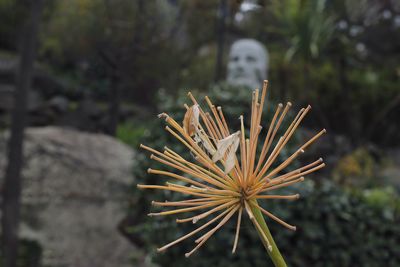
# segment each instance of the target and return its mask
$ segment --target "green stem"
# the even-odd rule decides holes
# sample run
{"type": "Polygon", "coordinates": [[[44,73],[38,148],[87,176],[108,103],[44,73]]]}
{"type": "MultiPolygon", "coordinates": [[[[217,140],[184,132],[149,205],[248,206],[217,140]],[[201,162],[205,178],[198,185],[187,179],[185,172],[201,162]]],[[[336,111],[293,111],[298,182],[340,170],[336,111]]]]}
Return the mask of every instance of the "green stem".
{"type": "MultiPolygon", "coordinates": [[[[261,233],[259,233],[259,234],[264,245],[271,259],[276,267],[287,267],[287,266],[269,230],[266,223],[264,218],[259,208],[255,204],[258,202],[254,202],[256,203],[251,205],[250,206],[256,220],[261,227],[271,246],[272,246],[272,250],[268,249],[267,241],[262,237],[261,233]]],[[[256,227],[257,231],[259,230],[256,227]]]]}

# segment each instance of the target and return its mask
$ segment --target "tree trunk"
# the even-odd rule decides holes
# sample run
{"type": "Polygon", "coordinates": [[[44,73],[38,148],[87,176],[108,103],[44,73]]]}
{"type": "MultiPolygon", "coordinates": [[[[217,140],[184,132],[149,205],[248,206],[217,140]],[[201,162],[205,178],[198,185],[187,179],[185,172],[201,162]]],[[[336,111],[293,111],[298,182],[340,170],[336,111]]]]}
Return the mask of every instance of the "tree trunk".
{"type": "Polygon", "coordinates": [[[216,57],[215,76],[215,82],[217,82],[222,79],[223,59],[224,50],[225,36],[225,22],[227,15],[227,5],[226,0],[220,0],[218,11],[217,33],[217,53],[216,57]]]}
{"type": "Polygon", "coordinates": [[[113,69],[112,72],[113,72],[111,82],[110,94],[109,109],[109,120],[107,132],[110,135],[115,137],[117,133],[117,129],[119,120],[120,106],[120,80],[117,73],[118,71],[117,69],[113,69]]]}
{"type": "MultiPolygon", "coordinates": [[[[311,78],[311,67],[309,62],[305,61],[304,70],[304,74],[306,98],[307,102],[310,98],[310,90],[314,90],[316,89],[314,84],[311,78]]],[[[315,110],[316,110],[316,114],[321,123],[325,129],[331,129],[331,128],[328,117],[326,116],[324,112],[321,108],[318,102],[319,101],[313,101],[312,105],[315,110]]]]}
{"type": "Polygon", "coordinates": [[[8,146],[8,164],[6,170],[3,188],[2,211],[2,227],[3,267],[16,267],[18,250],[18,231],[20,212],[21,178],[21,169],[23,162],[23,142],[24,130],[26,122],[27,98],[28,92],[31,85],[36,48],[37,33],[42,7],[42,0],[30,1],[30,16],[23,28],[21,51],[20,60],[17,76],[16,88],[14,96],[14,102],[12,114],[11,134],[8,146]]]}
{"type": "Polygon", "coordinates": [[[281,102],[285,102],[286,101],[288,84],[287,85],[288,77],[288,65],[285,63],[281,63],[281,64],[279,67],[279,72],[278,70],[279,75],[279,79],[281,87],[280,88],[280,100],[281,102]]]}

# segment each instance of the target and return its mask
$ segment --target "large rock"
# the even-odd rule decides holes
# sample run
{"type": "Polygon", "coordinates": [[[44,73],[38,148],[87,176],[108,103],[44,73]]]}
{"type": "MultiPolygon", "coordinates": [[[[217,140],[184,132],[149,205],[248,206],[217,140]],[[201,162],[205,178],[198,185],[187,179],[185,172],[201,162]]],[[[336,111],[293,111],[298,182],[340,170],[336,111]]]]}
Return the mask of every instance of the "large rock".
{"type": "MultiPolygon", "coordinates": [[[[133,179],[131,172],[133,153],[132,149],[112,138],[104,135],[84,133],[78,131],[53,127],[27,128],[25,143],[25,166],[23,170],[22,217],[21,237],[37,241],[43,247],[43,264],[53,266],[89,267],[130,266],[129,261],[133,248],[118,232],[117,227],[124,214],[124,201],[133,179]]],[[[0,171],[4,172],[5,164],[6,133],[0,139],[0,171]]]]}

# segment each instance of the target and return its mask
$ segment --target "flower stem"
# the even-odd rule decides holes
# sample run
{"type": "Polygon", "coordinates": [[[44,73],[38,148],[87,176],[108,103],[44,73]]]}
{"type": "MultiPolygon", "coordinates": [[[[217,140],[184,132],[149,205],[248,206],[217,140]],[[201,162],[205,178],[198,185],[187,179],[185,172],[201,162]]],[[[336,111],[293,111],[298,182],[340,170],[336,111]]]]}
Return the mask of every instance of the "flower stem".
{"type": "Polygon", "coordinates": [[[261,227],[271,246],[272,246],[272,250],[268,249],[267,241],[262,237],[261,233],[259,233],[259,234],[264,245],[271,259],[276,267],[287,267],[286,263],[281,254],[268,228],[264,218],[260,210],[257,206],[257,205],[252,204],[254,205],[250,205],[252,211],[256,220],[261,227]]]}

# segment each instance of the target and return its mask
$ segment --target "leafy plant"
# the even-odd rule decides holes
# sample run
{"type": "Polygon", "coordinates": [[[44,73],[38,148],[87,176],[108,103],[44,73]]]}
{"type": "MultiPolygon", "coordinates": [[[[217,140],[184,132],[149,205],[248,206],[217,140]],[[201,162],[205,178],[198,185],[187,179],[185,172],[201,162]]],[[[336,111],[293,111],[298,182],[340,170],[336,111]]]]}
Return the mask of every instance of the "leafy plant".
{"type": "MultiPolygon", "coordinates": [[[[269,227],[276,241],[280,246],[281,252],[286,255],[289,266],[309,266],[326,267],[349,266],[363,266],[380,267],[384,261],[386,266],[391,267],[400,266],[400,256],[398,252],[398,244],[400,240],[399,210],[390,205],[379,206],[372,205],[362,197],[348,194],[331,182],[326,179],[317,184],[310,180],[295,190],[300,193],[301,197],[295,205],[272,201],[268,205],[270,210],[290,222],[295,222],[298,227],[296,232],[281,231],[279,225],[270,222],[269,227]]],[[[184,267],[189,265],[194,267],[207,266],[254,266],[258,267],[271,266],[265,259],[260,243],[253,241],[256,237],[249,224],[244,226],[239,244],[240,254],[221,257],[214,255],[220,255],[230,248],[235,227],[233,223],[229,226],[232,230],[217,234],[202,251],[189,260],[181,256],[189,249],[184,246],[172,248],[164,253],[152,255],[153,259],[162,266],[171,266],[184,267]]],[[[173,239],[190,230],[176,227],[174,222],[166,222],[156,221],[155,223],[149,222],[132,228],[146,240],[149,250],[154,249],[154,244],[158,244],[166,239],[173,239]]],[[[185,243],[190,247],[190,242],[185,243]]]]}
{"type": "Polygon", "coordinates": [[[135,124],[131,122],[125,122],[125,123],[118,125],[117,130],[116,137],[121,141],[126,144],[130,145],[131,147],[135,148],[139,145],[140,139],[145,133],[145,131],[146,131],[144,127],[139,127],[135,124]]]}

